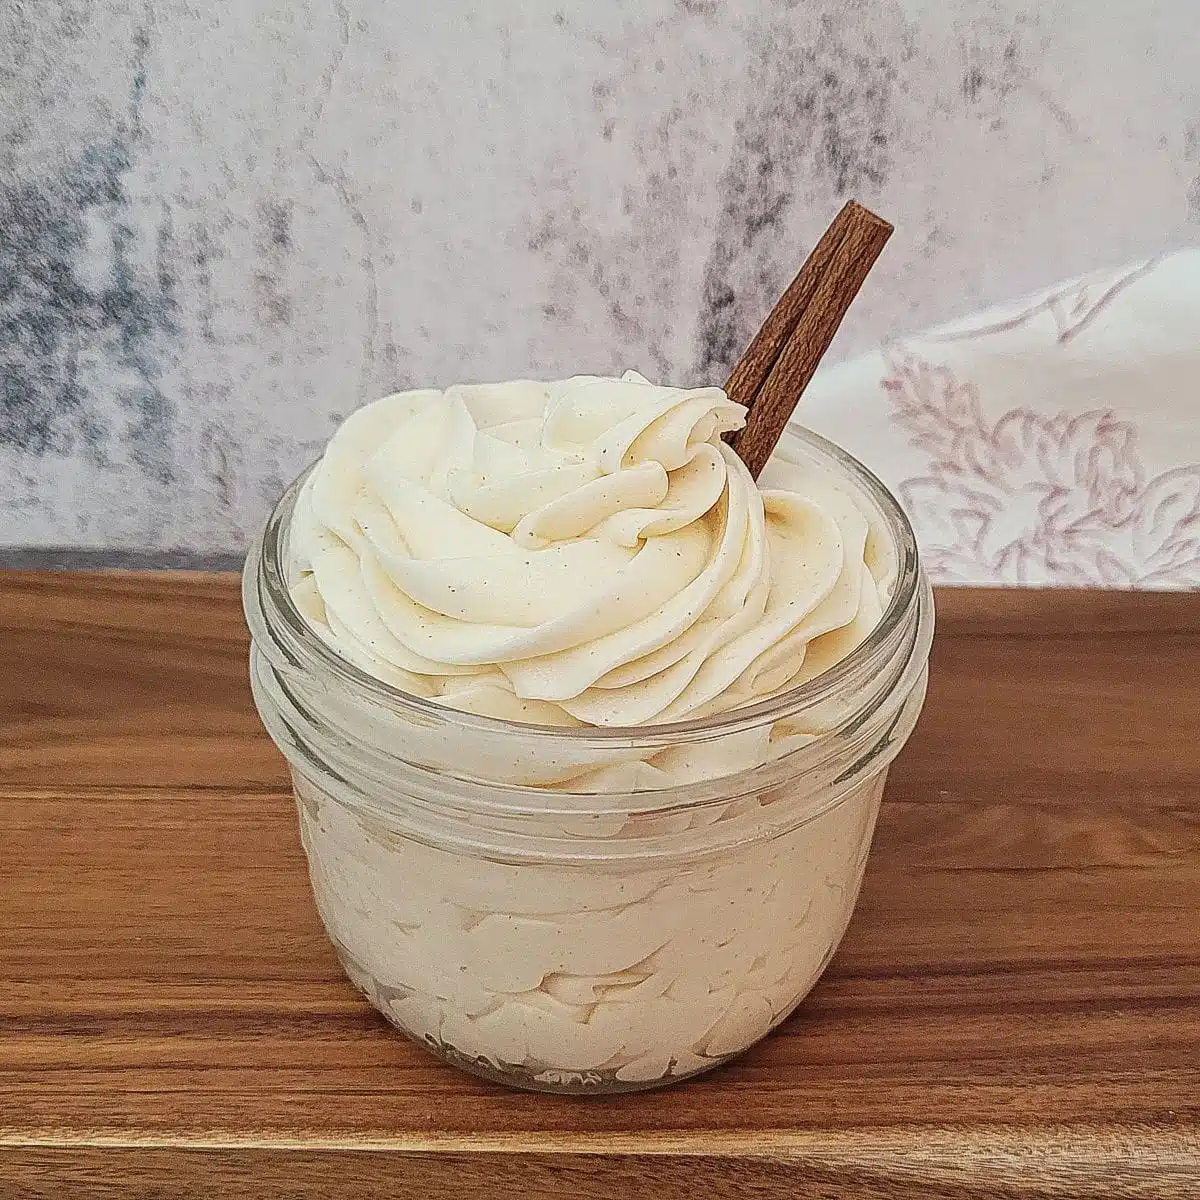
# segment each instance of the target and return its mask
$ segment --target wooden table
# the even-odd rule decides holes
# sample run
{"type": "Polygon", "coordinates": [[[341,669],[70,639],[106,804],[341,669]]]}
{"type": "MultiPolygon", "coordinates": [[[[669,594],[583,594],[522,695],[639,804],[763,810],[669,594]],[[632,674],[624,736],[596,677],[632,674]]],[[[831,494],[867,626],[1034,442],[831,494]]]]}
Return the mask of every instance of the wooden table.
{"type": "Polygon", "coordinates": [[[311,903],[284,766],[258,724],[246,683],[246,646],[235,582],[230,576],[0,574],[0,1196],[389,1197],[729,1197],[1200,1197],[1200,595],[943,592],[927,711],[892,775],[860,904],[844,945],[820,986],[784,1028],[735,1064],[696,1082],[644,1096],[575,1100],[510,1093],[444,1067],[391,1031],[343,978],[311,903]]]}

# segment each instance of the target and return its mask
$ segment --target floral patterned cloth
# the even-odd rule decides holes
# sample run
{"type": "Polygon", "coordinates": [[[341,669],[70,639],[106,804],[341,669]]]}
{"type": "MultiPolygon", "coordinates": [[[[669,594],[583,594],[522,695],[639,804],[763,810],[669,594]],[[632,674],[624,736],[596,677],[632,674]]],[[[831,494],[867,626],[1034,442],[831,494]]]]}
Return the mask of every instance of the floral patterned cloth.
{"type": "Polygon", "coordinates": [[[963,320],[818,374],[807,392],[799,416],[806,425],[846,447],[873,468],[907,505],[932,578],[942,583],[1171,589],[1200,588],[1200,251],[1189,250],[1076,280],[1025,301],[963,320]]]}

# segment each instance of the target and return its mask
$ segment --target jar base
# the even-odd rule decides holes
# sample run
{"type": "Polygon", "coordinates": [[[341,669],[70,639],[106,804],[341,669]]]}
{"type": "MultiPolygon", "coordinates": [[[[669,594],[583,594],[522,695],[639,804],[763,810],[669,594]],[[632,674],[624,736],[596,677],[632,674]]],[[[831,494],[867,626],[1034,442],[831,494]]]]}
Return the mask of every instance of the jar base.
{"type": "Polygon", "coordinates": [[[639,1080],[622,1079],[611,1069],[576,1070],[509,1064],[483,1056],[470,1056],[431,1034],[419,1034],[394,1018],[384,994],[389,989],[374,978],[335,937],[327,933],[347,977],[391,1027],[442,1062],[488,1082],[527,1092],[573,1096],[594,1096],[628,1094],[661,1089],[705,1075],[741,1057],[789,1019],[815,986],[834,955],[845,931],[845,927],[830,947],[812,981],[760,1037],[735,1052],[707,1059],[700,1065],[691,1065],[685,1070],[675,1070],[677,1060],[672,1060],[665,1075],[639,1080]]]}

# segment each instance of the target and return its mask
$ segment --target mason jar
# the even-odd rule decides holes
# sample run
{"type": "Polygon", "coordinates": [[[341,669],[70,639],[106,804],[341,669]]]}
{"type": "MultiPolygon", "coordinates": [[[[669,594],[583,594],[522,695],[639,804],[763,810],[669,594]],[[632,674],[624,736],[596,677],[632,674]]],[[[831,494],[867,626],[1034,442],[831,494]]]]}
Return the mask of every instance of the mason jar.
{"type": "Polygon", "coordinates": [[[288,524],[303,475],[285,493],[246,562],[243,593],[252,638],[251,682],[263,723],[290,765],[316,908],[348,976],[390,1022],[441,1058],[478,1075],[521,1088],[566,1093],[612,1093],[660,1086],[708,1070],[739,1054],[788,1017],[817,981],[845,933],[858,894],[889,765],[908,737],[923,702],[933,623],[932,598],[908,521],[888,490],[856,460],[812,433],[790,429],[776,454],[817,464],[858,498],[896,569],[879,625],[845,659],[793,690],[704,719],[638,728],[549,728],[466,714],[399,691],[340,657],[306,622],[288,592],[288,524]]]}

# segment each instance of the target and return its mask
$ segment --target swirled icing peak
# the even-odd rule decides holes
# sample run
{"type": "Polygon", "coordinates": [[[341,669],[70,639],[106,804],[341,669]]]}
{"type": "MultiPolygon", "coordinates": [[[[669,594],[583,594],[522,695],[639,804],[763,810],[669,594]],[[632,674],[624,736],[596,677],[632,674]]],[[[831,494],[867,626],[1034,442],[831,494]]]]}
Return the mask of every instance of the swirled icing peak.
{"type": "Polygon", "coordinates": [[[875,627],[892,584],[895,564],[869,505],[850,488],[811,463],[774,461],[757,484],[721,436],[744,425],[745,409],[716,388],[661,387],[629,371],[620,378],[578,376],[555,382],[524,381],[397,393],[364,407],[344,422],[300,491],[288,533],[289,584],[299,607],[321,636],[364,671],[409,693],[473,713],[550,725],[634,726],[683,720],[739,706],[802,682],[842,658],[875,627]]]}

